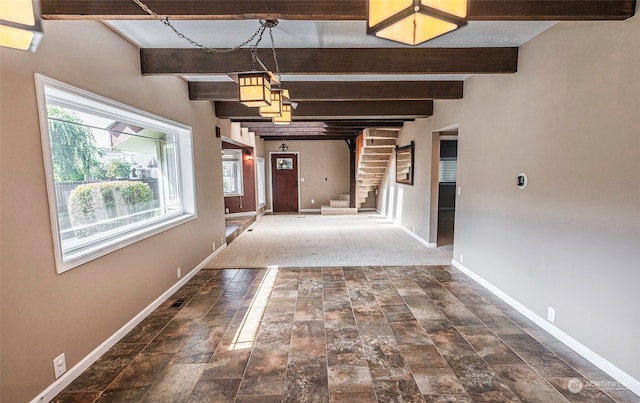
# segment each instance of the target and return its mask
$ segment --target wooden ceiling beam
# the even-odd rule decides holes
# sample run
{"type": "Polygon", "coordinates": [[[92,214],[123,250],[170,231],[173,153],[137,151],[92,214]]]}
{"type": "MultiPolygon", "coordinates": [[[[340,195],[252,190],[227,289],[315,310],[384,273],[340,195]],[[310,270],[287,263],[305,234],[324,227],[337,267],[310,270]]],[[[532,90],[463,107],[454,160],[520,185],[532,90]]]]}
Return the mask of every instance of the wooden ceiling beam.
{"type": "Polygon", "coordinates": [[[280,131],[276,132],[259,131],[253,132],[265,139],[269,138],[274,139],[278,139],[287,138],[293,135],[312,137],[320,138],[333,137],[352,137],[358,134],[359,131],[353,130],[349,132],[342,132],[338,133],[334,132],[302,132],[295,130],[291,130],[281,129],[280,131]]]}
{"type": "MultiPolygon", "coordinates": [[[[281,87],[288,89],[292,100],[301,102],[310,101],[345,101],[368,100],[391,100],[460,99],[463,95],[463,81],[291,81],[282,83],[281,87]]],[[[236,83],[230,82],[189,82],[189,98],[193,100],[238,101],[238,87],[236,83]]]]}
{"type": "Polygon", "coordinates": [[[293,134],[282,137],[264,137],[260,136],[266,141],[276,141],[303,140],[324,140],[322,141],[331,140],[343,140],[355,138],[357,134],[351,135],[341,135],[323,136],[317,135],[319,136],[297,135],[293,134]]]}
{"type": "MultiPolygon", "coordinates": [[[[320,1],[250,0],[143,0],[147,5],[159,15],[168,16],[172,19],[201,19],[224,20],[261,19],[313,20],[366,20],[366,0],[324,0],[320,1]]],[[[468,19],[473,21],[502,20],[523,21],[546,20],[621,20],[629,18],[635,14],[636,0],[470,0],[468,19]]],[[[153,18],[130,0],[40,0],[43,19],[149,19],[153,18]]]]}
{"type": "MultiPolygon", "coordinates": [[[[344,74],[456,74],[513,73],[517,72],[518,48],[512,47],[488,47],[486,48],[285,48],[277,49],[278,60],[281,74],[318,74],[323,75],[344,74]]],[[[235,52],[223,53],[208,53],[198,49],[175,48],[171,49],[145,48],[140,50],[142,75],[200,75],[204,74],[225,75],[229,73],[251,70],[251,57],[249,49],[241,49],[235,52]]],[[[258,49],[258,56],[269,65],[268,61],[273,59],[271,48],[258,49]]]]}
{"type": "MultiPolygon", "coordinates": [[[[390,118],[404,117],[408,118],[427,117],[433,115],[433,101],[429,100],[422,101],[373,101],[351,102],[308,102],[300,103],[297,109],[292,112],[294,120],[315,118],[315,120],[322,119],[347,119],[376,117],[383,118],[390,118]]],[[[254,119],[259,118],[258,109],[247,107],[238,102],[228,102],[216,101],[215,106],[215,111],[218,118],[237,120],[254,119]]]]}

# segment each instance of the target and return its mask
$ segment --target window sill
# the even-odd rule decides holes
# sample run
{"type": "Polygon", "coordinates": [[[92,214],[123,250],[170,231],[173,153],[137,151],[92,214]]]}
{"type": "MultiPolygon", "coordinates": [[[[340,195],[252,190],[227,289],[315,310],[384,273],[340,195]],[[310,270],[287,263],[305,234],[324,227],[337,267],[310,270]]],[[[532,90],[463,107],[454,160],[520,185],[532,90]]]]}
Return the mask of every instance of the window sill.
{"type": "Polygon", "coordinates": [[[198,216],[194,213],[186,213],[142,228],[140,228],[129,232],[113,239],[103,241],[96,245],[90,245],[72,253],[66,254],[64,262],[60,255],[57,258],[57,273],[60,274],[96,259],[123,248],[193,220],[198,216]]]}

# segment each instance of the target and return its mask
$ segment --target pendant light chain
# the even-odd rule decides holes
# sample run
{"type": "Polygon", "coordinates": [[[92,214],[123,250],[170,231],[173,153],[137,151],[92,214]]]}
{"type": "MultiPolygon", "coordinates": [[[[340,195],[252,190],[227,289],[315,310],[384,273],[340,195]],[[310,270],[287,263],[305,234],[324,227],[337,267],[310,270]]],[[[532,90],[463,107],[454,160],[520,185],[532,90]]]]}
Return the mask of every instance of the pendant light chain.
{"type": "Polygon", "coordinates": [[[255,39],[260,34],[260,38],[266,27],[262,25],[258,29],[249,39],[238,45],[227,49],[211,48],[201,44],[192,39],[181,32],[172,24],[167,16],[164,17],[159,15],[152,10],[140,0],[133,0],[141,9],[173,30],[173,31],[178,37],[187,41],[193,46],[199,48],[208,53],[219,53],[217,54],[229,53],[245,47],[255,39]]]}

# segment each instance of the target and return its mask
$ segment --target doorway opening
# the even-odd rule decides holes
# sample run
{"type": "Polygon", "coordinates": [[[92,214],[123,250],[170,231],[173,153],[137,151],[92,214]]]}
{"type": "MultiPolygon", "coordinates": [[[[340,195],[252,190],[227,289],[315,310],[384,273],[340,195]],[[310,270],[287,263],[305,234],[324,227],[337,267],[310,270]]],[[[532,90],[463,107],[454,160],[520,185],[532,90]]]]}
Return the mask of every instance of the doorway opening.
{"type": "Polygon", "coordinates": [[[440,134],[440,147],[438,165],[438,200],[437,247],[453,245],[455,221],[455,213],[457,182],[457,150],[458,146],[457,133],[440,134]]]}
{"type": "Polygon", "coordinates": [[[295,153],[271,153],[271,160],[272,204],[273,213],[298,213],[299,200],[298,155],[295,153]]]}

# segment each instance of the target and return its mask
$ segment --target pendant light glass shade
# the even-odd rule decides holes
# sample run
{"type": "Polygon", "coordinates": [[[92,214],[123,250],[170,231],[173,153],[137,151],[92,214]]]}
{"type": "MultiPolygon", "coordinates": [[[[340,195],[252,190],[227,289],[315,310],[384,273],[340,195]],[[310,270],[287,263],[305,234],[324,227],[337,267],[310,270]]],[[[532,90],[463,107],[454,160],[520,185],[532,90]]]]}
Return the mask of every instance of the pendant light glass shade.
{"type": "Polygon", "coordinates": [[[288,103],[284,103],[283,102],[281,115],[272,117],[272,121],[274,125],[289,125],[292,121],[292,105],[288,103]]]}
{"type": "Polygon", "coordinates": [[[7,47],[34,52],[36,49],[42,36],[42,30],[40,18],[40,10],[38,0],[0,0],[0,46],[7,47]]]}
{"type": "Polygon", "coordinates": [[[272,117],[281,115],[282,105],[282,94],[283,90],[279,89],[271,89],[270,99],[271,99],[271,106],[264,106],[259,108],[259,112],[260,116],[265,117],[272,117]]]}
{"type": "Polygon", "coordinates": [[[249,107],[254,107],[271,106],[271,81],[272,73],[265,71],[253,71],[251,72],[237,73],[237,80],[239,87],[239,101],[249,107]]]}
{"type": "Polygon", "coordinates": [[[468,0],[368,0],[368,24],[367,33],[386,39],[411,45],[416,45],[466,25],[466,20],[468,4],[468,0]]]}

